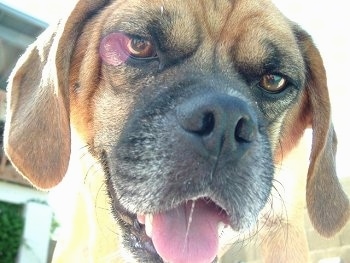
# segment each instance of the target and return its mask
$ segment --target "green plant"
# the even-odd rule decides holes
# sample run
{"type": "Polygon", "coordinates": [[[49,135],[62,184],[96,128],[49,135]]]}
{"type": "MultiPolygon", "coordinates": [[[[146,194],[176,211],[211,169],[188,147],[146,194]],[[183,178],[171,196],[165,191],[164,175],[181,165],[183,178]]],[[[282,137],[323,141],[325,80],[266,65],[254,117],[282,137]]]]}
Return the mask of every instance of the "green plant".
{"type": "Polygon", "coordinates": [[[0,202],[0,263],[11,263],[15,262],[19,246],[20,246],[24,225],[24,219],[22,215],[23,205],[18,205],[4,202],[0,202]]]}

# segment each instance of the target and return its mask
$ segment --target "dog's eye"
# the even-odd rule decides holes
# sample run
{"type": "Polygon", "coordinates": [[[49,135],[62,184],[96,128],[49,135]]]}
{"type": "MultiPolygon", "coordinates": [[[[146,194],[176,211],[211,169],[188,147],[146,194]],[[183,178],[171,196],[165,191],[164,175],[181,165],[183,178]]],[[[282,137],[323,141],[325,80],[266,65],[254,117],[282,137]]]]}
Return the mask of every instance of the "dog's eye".
{"type": "Polygon", "coordinates": [[[126,44],[127,52],[129,52],[130,56],[134,57],[135,58],[147,58],[154,57],[156,54],[153,46],[151,42],[147,40],[140,38],[127,38],[126,40],[126,44]]]}
{"type": "Polygon", "coordinates": [[[279,75],[273,74],[265,74],[261,79],[259,83],[260,87],[261,87],[267,91],[272,93],[276,93],[281,91],[286,87],[287,83],[287,79],[279,75]]]}
{"type": "Polygon", "coordinates": [[[118,32],[109,34],[103,38],[100,44],[100,55],[103,61],[111,65],[117,66],[125,62],[129,59],[141,60],[157,58],[157,54],[153,44],[148,40],[144,39],[140,37],[134,37],[118,32]]]}

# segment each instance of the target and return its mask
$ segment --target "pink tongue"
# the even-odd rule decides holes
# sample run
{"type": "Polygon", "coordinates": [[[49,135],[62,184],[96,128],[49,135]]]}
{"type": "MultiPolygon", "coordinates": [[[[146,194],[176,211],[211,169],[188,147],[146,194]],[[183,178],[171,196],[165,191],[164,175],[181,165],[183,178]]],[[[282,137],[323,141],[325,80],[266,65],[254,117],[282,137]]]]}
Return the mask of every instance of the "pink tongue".
{"type": "Polygon", "coordinates": [[[217,209],[210,205],[206,204],[204,200],[196,200],[193,210],[193,200],[167,212],[153,215],[152,234],[153,243],[158,253],[166,262],[177,263],[208,263],[213,261],[218,251],[218,223],[223,220],[217,209]]]}

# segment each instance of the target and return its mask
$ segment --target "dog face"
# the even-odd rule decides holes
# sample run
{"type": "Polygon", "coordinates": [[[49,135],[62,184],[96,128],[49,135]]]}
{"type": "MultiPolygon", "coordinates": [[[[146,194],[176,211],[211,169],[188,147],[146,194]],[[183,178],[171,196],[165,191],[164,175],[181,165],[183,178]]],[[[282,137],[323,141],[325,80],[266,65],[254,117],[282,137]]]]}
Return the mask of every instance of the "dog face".
{"type": "MultiPolygon", "coordinates": [[[[219,239],[218,229],[220,225],[228,226],[237,231],[249,230],[258,220],[260,212],[268,201],[274,178],[274,166],[296,143],[308,125],[319,128],[315,135],[308,181],[311,188],[309,206],[316,207],[314,196],[320,194],[312,185],[324,183],[322,177],[329,179],[335,187],[330,191],[337,199],[339,209],[336,216],[339,222],[327,227],[329,220],[314,214],[315,226],[327,233],[335,232],[346,222],[348,204],[333,171],[333,129],[330,124],[328,98],[323,67],[317,51],[307,35],[288,20],[268,1],[129,1],[101,1],[88,5],[80,1],[68,20],[68,28],[64,29],[57,42],[54,34],[49,39],[53,47],[55,42],[60,50],[50,51],[47,56],[56,56],[57,75],[47,84],[59,87],[59,99],[51,95],[31,108],[41,117],[44,109],[52,109],[54,120],[58,128],[49,141],[50,145],[57,145],[58,153],[48,158],[58,163],[55,169],[48,163],[37,171],[15,158],[30,146],[24,143],[15,147],[14,133],[7,129],[8,153],[22,172],[40,187],[48,187],[60,180],[66,165],[69,141],[62,143],[62,137],[69,137],[69,120],[89,147],[90,151],[103,165],[113,213],[123,229],[125,246],[142,262],[212,262],[216,257],[219,239]],[[318,174],[323,158],[330,160],[321,170],[332,171],[323,177],[318,174]],[[57,178],[42,179],[40,173],[54,170],[57,178]],[[317,96],[325,98],[326,104],[318,107],[317,96]]],[[[10,106],[9,127],[29,109],[21,109],[17,99],[10,106]]],[[[12,78],[14,87],[22,75],[17,75],[12,78]]],[[[27,91],[21,91],[20,99],[28,97],[27,91]]],[[[39,98],[43,93],[41,89],[32,97],[39,98]]],[[[51,130],[45,122],[41,127],[51,130]]]]}
{"type": "MultiPolygon", "coordinates": [[[[288,22],[276,12],[277,18],[283,26],[279,30],[272,26],[264,6],[260,8],[253,6],[246,8],[245,3],[209,2],[201,8],[196,8],[197,4],[180,1],[163,6],[157,2],[142,10],[138,6],[146,6],[143,2],[123,4],[118,2],[100,13],[102,28],[98,31],[100,41],[92,44],[94,49],[99,51],[102,81],[89,99],[90,104],[85,115],[92,116],[90,123],[94,132],[87,136],[91,150],[105,165],[105,172],[108,177],[108,185],[117,219],[127,217],[127,222],[140,221],[153,230],[150,234],[158,252],[164,260],[172,262],[183,262],[177,257],[192,258],[192,262],[212,261],[216,254],[218,223],[224,223],[236,230],[248,229],[257,219],[259,212],[265,205],[270,192],[274,172],[273,161],[284,117],[299,98],[304,82],[304,64],[292,31],[288,27],[288,22]],[[260,21],[255,30],[247,30],[244,25],[251,26],[256,20],[260,21]],[[206,246],[196,245],[192,248],[192,243],[200,244],[198,238],[205,239],[206,246]],[[215,229],[210,231],[197,227],[206,224],[215,229]],[[187,222],[192,216],[193,231],[187,222]],[[187,241],[186,252],[180,252],[187,241]],[[193,254],[199,249],[201,255],[193,254]],[[241,13],[240,8],[248,9],[241,13]],[[166,245],[171,240],[175,243],[166,245]]],[[[79,98],[96,87],[87,86],[73,75],[72,86],[77,88],[71,92],[72,104],[76,106],[71,119],[80,118],[87,101],[80,103],[79,98]]],[[[85,34],[78,41],[76,57],[80,57],[80,47],[84,47],[96,26],[88,26],[85,34]]],[[[140,234],[133,238],[128,232],[129,246],[135,247],[140,234]]],[[[152,262],[158,258],[154,250],[152,262]]],[[[142,251],[140,256],[150,252],[142,251]]]]}

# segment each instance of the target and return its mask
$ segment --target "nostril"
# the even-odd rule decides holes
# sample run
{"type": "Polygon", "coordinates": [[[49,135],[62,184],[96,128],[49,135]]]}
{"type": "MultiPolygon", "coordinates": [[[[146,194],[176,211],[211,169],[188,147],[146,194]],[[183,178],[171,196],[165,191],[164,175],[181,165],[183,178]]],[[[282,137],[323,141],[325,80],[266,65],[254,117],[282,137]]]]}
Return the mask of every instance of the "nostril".
{"type": "Polygon", "coordinates": [[[236,141],[241,142],[251,142],[255,140],[257,135],[257,131],[256,126],[252,120],[248,117],[242,117],[237,123],[235,130],[235,135],[236,141]]]}
{"type": "Polygon", "coordinates": [[[211,134],[215,128],[215,115],[213,111],[198,109],[200,110],[187,112],[186,111],[182,112],[179,112],[177,116],[183,129],[188,132],[197,135],[201,136],[205,136],[211,134]]]}
{"type": "Polygon", "coordinates": [[[213,113],[211,112],[207,112],[206,114],[205,112],[202,121],[202,125],[201,127],[198,131],[194,132],[201,136],[204,136],[208,135],[213,132],[215,125],[215,118],[213,113]]]}

